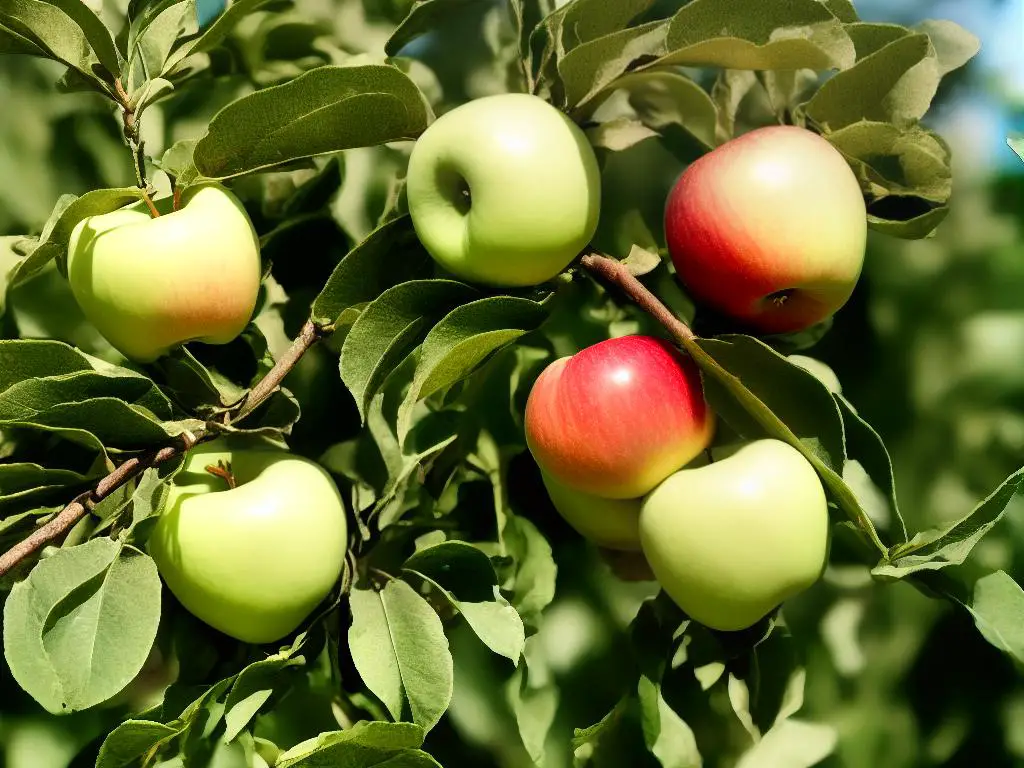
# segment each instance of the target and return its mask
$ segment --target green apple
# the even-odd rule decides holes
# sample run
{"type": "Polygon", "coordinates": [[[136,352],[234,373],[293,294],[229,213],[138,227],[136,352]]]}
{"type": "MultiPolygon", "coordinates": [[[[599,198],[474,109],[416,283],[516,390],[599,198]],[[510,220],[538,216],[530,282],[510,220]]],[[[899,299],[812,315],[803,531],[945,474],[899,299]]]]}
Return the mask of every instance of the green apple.
{"type": "Polygon", "coordinates": [[[555,508],[568,524],[585,538],[601,547],[618,550],[640,550],[639,519],[642,499],[614,499],[601,497],[583,492],[566,485],[542,470],[541,474],[544,485],[555,508]]]}
{"type": "Polygon", "coordinates": [[[220,185],[204,185],[185,190],[179,210],[168,210],[169,200],[158,201],[166,212],[156,218],[141,204],[85,219],[74,228],[69,243],[67,268],[71,290],[86,317],[125,357],[138,362],[151,362],[178,344],[194,340],[212,344],[229,343],[244,330],[255,307],[261,279],[260,247],[257,235],[239,199],[220,185]]]}
{"type": "Polygon", "coordinates": [[[664,591],[695,620],[716,630],[733,631],[750,627],[787,599],[812,585],[821,575],[827,559],[829,520],[826,497],[816,471],[798,450],[779,440],[767,439],[748,443],[726,458],[700,468],[684,469],[673,474],[644,499],[639,519],[642,550],[664,591]]]}
{"type": "Polygon", "coordinates": [[[443,268],[468,281],[500,286],[528,286],[549,280],[564,270],[590,241],[597,227],[600,204],[600,175],[595,155],[582,130],[561,112],[540,98],[525,94],[501,94],[470,101],[441,116],[418,139],[410,157],[406,188],[410,215],[416,231],[425,248],[443,268]]]}
{"type": "Polygon", "coordinates": [[[316,463],[282,450],[262,447],[231,448],[225,441],[218,440],[193,448],[175,479],[162,512],[147,545],[167,586],[186,609],[215,628],[244,642],[265,643],[276,641],[293,631],[330,592],[341,572],[347,548],[347,525],[343,502],[331,477],[316,463]],[[206,469],[219,466],[229,467],[236,487],[206,469]]]}

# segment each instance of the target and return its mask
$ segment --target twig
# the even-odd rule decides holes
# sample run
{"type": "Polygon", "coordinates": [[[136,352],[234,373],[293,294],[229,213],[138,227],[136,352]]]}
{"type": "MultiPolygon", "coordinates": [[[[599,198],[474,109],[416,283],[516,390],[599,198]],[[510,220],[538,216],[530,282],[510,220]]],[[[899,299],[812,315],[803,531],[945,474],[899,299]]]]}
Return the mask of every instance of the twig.
{"type": "Polygon", "coordinates": [[[695,339],[695,335],[691,329],[671,312],[662,302],[635,277],[623,263],[611,258],[594,253],[588,253],[581,258],[581,265],[588,271],[606,283],[614,285],[628,297],[660,323],[681,343],[695,339]]]}
{"type": "MultiPolygon", "coordinates": [[[[122,111],[123,132],[132,153],[138,187],[142,189],[148,189],[148,184],[145,173],[145,163],[144,142],[141,140],[136,112],[136,105],[132,102],[119,77],[114,82],[117,99],[122,111]]],[[[154,216],[159,215],[147,196],[147,201],[154,216]]]]}
{"type": "Polygon", "coordinates": [[[280,385],[283,380],[305,353],[321,338],[327,334],[324,330],[311,321],[307,321],[290,347],[275,365],[257,384],[253,386],[231,422],[235,423],[243,419],[250,414],[270,396],[280,385]]]}
{"type": "MultiPolygon", "coordinates": [[[[127,460],[98,482],[93,490],[82,494],[69,504],[54,518],[0,556],[0,579],[27,558],[51,542],[63,537],[98,503],[129,481],[149,468],[185,453],[198,443],[210,440],[217,436],[218,430],[203,428],[179,437],[175,444],[147,452],[127,460]]],[[[312,322],[308,322],[287,352],[278,360],[270,371],[252,389],[243,404],[236,421],[252,412],[277,389],[281,382],[310,347],[327,333],[312,322]]]]}
{"type": "Polygon", "coordinates": [[[0,556],[0,577],[5,575],[23,560],[50,542],[66,534],[90,510],[114,491],[145,470],[188,450],[202,437],[186,433],[179,444],[151,451],[126,461],[101,480],[93,490],[82,494],[62,510],[56,517],[0,556]]]}

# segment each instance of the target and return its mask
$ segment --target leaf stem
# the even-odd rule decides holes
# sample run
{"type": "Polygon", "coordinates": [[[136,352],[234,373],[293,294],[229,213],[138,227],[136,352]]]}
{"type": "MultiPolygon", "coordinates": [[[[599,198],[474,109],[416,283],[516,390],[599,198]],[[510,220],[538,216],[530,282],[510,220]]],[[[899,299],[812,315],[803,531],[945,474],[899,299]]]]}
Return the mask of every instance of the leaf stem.
{"type": "MultiPolygon", "coordinates": [[[[120,78],[116,78],[114,83],[117,100],[122,112],[123,133],[133,157],[133,162],[137,180],[137,186],[144,190],[148,188],[145,172],[145,162],[144,143],[140,138],[138,119],[136,109],[137,105],[133,103],[120,78]]],[[[154,217],[160,216],[147,195],[147,200],[154,217]]]]}
{"type": "MultiPolygon", "coordinates": [[[[79,495],[53,518],[0,556],[0,579],[30,556],[51,542],[63,537],[97,504],[119,488],[149,468],[186,453],[196,444],[214,439],[220,432],[214,424],[179,436],[174,444],[146,452],[123,462],[98,482],[95,488],[79,495]]],[[[251,390],[242,405],[235,422],[252,412],[276,391],[282,381],[313,344],[327,334],[323,329],[309,321],[289,349],[251,390]]]]}

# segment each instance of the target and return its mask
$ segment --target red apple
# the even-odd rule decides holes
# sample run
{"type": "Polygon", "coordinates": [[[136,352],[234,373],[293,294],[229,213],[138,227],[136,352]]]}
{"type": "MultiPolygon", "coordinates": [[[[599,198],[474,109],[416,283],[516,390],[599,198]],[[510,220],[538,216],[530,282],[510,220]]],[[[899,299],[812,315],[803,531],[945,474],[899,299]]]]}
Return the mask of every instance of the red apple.
{"type": "Polygon", "coordinates": [[[776,126],[755,130],[728,142],[697,160],[682,173],[667,201],[665,213],[666,242],[679,277],[695,299],[764,333],[799,331],[831,317],[849,299],[862,269],[867,235],[866,208],[859,183],[843,156],[827,140],[808,130],[791,126],[776,126]]]}
{"type": "Polygon", "coordinates": [[[710,443],[714,419],[704,400],[700,374],[695,364],[664,340],[643,336],[629,336],[601,342],[549,365],[538,378],[529,396],[525,417],[526,437],[530,450],[543,471],[570,488],[607,499],[633,499],[642,496],[701,452],[710,443]]]}

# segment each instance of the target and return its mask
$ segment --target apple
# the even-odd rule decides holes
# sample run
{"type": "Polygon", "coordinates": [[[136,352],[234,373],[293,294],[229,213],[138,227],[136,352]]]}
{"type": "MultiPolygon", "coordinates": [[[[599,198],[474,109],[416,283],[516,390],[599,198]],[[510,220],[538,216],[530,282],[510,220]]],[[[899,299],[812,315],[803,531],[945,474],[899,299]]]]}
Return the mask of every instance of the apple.
{"type": "Polygon", "coordinates": [[[824,569],[828,550],[829,517],[825,493],[815,470],[799,451],[781,440],[767,439],[747,443],[727,457],[699,468],[687,468],[673,474],[644,499],[640,517],[641,548],[664,591],[693,619],[715,630],[734,631],[750,627],[787,599],[814,584],[824,569]]]}
{"type": "Polygon", "coordinates": [[[220,631],[247,643],[275,642],[295,630],[330,591],[341,573],[347,549],[347,524],[344,506],[333,480],[318,464],[282,450],[257,446],[233,448],[221,438],[190,450],[181,471],[176,475],[161,515],[148,541],[148,549],[169,589],[188,611],[220,631]],[[218,466],[231,469],[232,483],[206,469],[218,466]]]}
{"type": "Polygon", "coordinates": [[[600,175],[596,157],[582,130],[564,114],[539,97],[526,94],[500,94],[470,101],[440,116],[417,140],[409,161],[406,187],[409,211],[415,230],[424,247],[442,267],[464,280],[498,286],[530,286],[549,280],[565,269],[591,240],[597,227],[600,204],[600,175]]]}
{"type": "Polygon", "coordinates": [[[525,414],[526,443],[542,471],[571,489],[607,499],[637,499],[703,451],[710,443],[713,431],[713,417],[704,399],[699,370],[695,364],[666,341],[647,336],[628,336],[603,341],[568,357],[560,358],[545,368],[530,391],[525,414]]]}
{"type": "Polygon", "coordinates": [[[142,363],[151,362],[178,344],[194,340],[212,344],[228,344],[244,330],[255,307],[262,275],[258,237],[240,201],[224,187],[210,184],[186,189],[179,210],[169,210],[169,199],[157,202],[166,212],[156,218],[141,204],[85,219],[76,225],[69,241],[67,270],[71,290],[87,319],[127,358],[142,363]]]}
{"type": "Polygon", "coordinates": [[[757,129],[719,146],[690,165],[681,175],[669,195],[664,212],[667,247],[680,278],[693,297],[721,313],[767,334],[799,331],[827,319],[847,302],[862,271],[867,235],[866,207],[859,183],[843,156],[825,139],[810,131],[790,125],[757,129]]]}
{"type": "Polygon", "coordinates": [[[612,499],[583,493],[560,482],[549,474],[541,471],[542,480],[554,507],[570,526],[585,538],[601,547],[616,550],[640,550],[639,519],[642,498],[612,499]]]}

